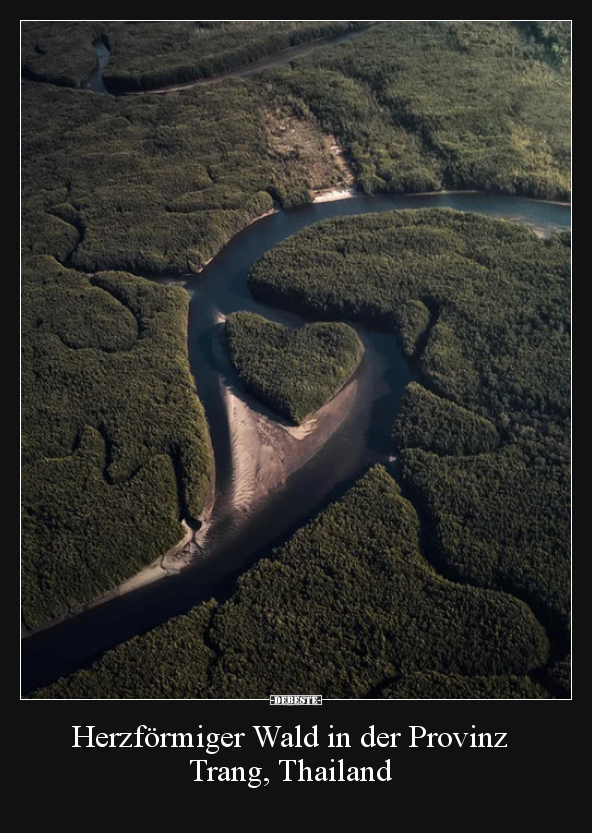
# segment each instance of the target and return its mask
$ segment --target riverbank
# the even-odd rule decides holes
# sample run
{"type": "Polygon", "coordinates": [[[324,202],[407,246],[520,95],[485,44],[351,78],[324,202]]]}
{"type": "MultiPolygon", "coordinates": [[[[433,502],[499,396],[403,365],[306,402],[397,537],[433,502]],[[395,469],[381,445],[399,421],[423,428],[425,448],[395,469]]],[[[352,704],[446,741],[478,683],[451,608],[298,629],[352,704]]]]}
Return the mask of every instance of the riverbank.
{"type": "Polygon", "coordinates": [[[279,209],[273,208],[268,211],[256,216],[248,222],[238,231],[226,240],[220,248],[206,261],[197,269],[190,274],[180,285],[185,285],[187,279],[188,279],[193,275],[200,275],[212,261],[240,234],[246,230],[250,226],[268,216],[278,213],[279,209]]]}
{"type": "MultiPolygon", "coordinates": [[[[439,206],[504,218],[520,213],[523,222],[559,229],[570,226],[565,206],[501,196],[456,194],[442,205],[435,195],[423,198],[384,196],[303,206],[295,211],[279,211],[267,222],[227,242],[225,256],[210,266],[205,277],[187,276],[192,308],[189,337],[191,370],[212,427],[217,429],[219,454],[215,464],[221,466],[215,510],[210,527],[199,531],[207,536],[206,553],[194,559],[192,566],[168,577],[168,582],[152,581],[138,593],[129,592],[107,604],[98,604],[79,617],[71,616],[59,626],[46,627],[43,633],[28,633],[22,645],[23,684],[25,693],[83,666],[105,650],[184,612],[199,601],[221,597],[240,573],[289,532],[322,509],[336,489],[376,462],[387,462],[391,454],[391,427],[403,388],[412,377],[391,336],[372,333],[365,339],[366,353],[361,368],[349,384],[356,386],[352,404],[336,431],[326,430],[327,442],[312,462],[287,481],[283,488],[253,511],[236,513],[237,529],[231,529],[224,503],[237,501],[237,487],[227,481],[233,459],[224,460],[224,447],[229,440],[221,395],[219,365],[212,353],[212,326],[216,309],[228,313],[244,309],[269,315],[269,309],[260,307],[245,289],[245,277],[254,262],[282,240],[314,222],[339,216],[439,206]]],[[[317,425],[308,424],[313,439],[326,431],[316,413],[317,425]]],[[[245,459],[243,469],[249,464],[256,480],[256,462],[245,459]]],[[[306,448],[307,439],[291,441],[306,448]]],[[[235,434],[234,445],[240,445],[240,437],[235,434]]],[[[347,396],[349,385],[340,395],[347,396]]]]}
{"type": "MultiPolygon", "coordinates": [[[[354,187],[350,187],[346,189],[320,189],[312,191],[313,197],[313,203],[321,203],[364,196],[363,192],[359,191],[354,187]]],[[[407,198],[421,197],[478,195],[491,196],[490,192],[478,189],[474,189],[452,190],[444,189],[439,191],[427,191],[400,195],[407,198]]],[[[545,204],[571,208],[571,202],[554,200],[536,199],[537,198],[522,195],[500,194],[500,197],[507,196],[515,200],[524,200],[533,202],[537,204],[545,204]]],[[[372,196],[395,197],[399,195],[386,193],[372,196]]]]}
{"type": "Polygon", "coordinates": [[[176,574],[191,562],[195,553],[202,545],[210,525],[208,516],[198,531],[192,530],[185,521],[180,522],[185,531],[183,537],[165,553],[137,573],[105,593],[72,609],[67,615],[54,619],[39,627],[27,632],[22,636],[28,638],[52,628],[85,612],[158,581],[163,578],[176,574]]]}
{"type": "Polygon", "coordinates": [[[232,456],[232,510],[248,516],[270,494],[284,484],[290,476],[312,458],[322,447],[347,416],[354,402],[357,386],[354,378],[343,388],[341,392],[298,427],[282,425],[265,414],[252,409],[242,395],[232,387],[225,387],[223,392],[229,421],[232,456]]]}
{"type": "MultiPolygon", "coordinates": [[[[348,379],[329,401],[306,418],[299,426],[294,426],[257,403],[251,396],[220,379],[221,391],[228,420],[231,451],[232,480],[232,496],[226,509],[232,514],[249,515],[269,495],[284,484],[289,477],[308,462],[325,444],[329,438],[339,427],[351,410],[357,392],[357,373],[363,358],[363,351],[356,367],[348,379]]],[[[223,325],[227,317],[219,313],[216,322],[223,325]]],[[[215,349],[219,355],[224,349],[220,341],[215,349]]]]}
{"type": "Polygon", "coordinates": [[[346,199],[350,199],[361,195],[352,187],[345,189],[324,189],[313,191],[313,203],[320,203],[331,202],[346,199]]]}
{"type": "MultiPolygon", "coordinates": [[[[156,582],[163,578],[177,574],[192,563],[196,555],[203,550],[210,527],[215,498],[215,484],[214,453],[210,435],[208,430],[206,438],[209,449],[212,471],[208,488],[200,515],[192,521],[193,527],[184,519],[179,521],[183,531],[181,538],[164,553],[136,573],[98,596],[74,607],[64,615],[50,620],[38,627],[23,633],[25,638],[58,625],[62,622],[77,616],[96,607],[156,582]]],[[[187,340],[189,336],[189,303],[181,326],[187,340]]],[[[188,357],[186,357],[188,378],[193,379],[188,357]]],[[[96,276],[92,273],[83,273],[90,279],[96,276]]],[[[198,393],[194,390],[196,398],[198,393]]]]}
{"type": "MultiPolygon", "coordinates": [[[[248,513],[251,500],[255,505],[286,481],[293,472],[310,460],[347,416],[349,404],[348,395],[354,396],[356,382],[349,380],[343,390],[299,426],[293,426],[284,421],[267,416],[250,407],[234,390],[225,388],[223,394],[232,443],[232,493],[228,502],[238,510],[248,513]]],[[[106,593],[74,610],[67,618],[178,572],[191,563],[190,552],[183,551],[188,542],[183,538],[180,542],[138,573],[106,593]]],[[[191,555],[204,549],[214,506],[214,478],[211,485],[198,536],[192,543],[191,555]]],[[[364,196],[350,189],[327,189],[316,193],[315,202],[328,203],[364,196]]],[[[282,212],[275,208],[251,220],[222,246],[219,251],[238,244],[241,235],[247,228],[267,216],[280,214],[289,217],[289,212],[282,212]]],[[[449,192],[453,197],[480,196],[481,191],[449,192]]],[[[446,196],[446,191],[428,194],[407,196],[407,200],[423,197],[446,196]]],[[[564,206],[556,203],[520,198],[520,202],[564,206]]],[[[171,279],[172,283],[185,283],[194,277],[189,275],[182,279],[171,279]]],[[[540,227],[542,236],[552,234],[552,227],[540,227]]],[[[62,619],[50,621],[42,630],[57,624],[62,619]]],[[[538,222],[531,219],[521,221],[533,226],[538,222]]],[[[348,207],[348,213],[357,210],[356,206],[348,207]]],[[[218,316],[218,321],[225,321],[225,316],[218,316]]],[[[472,211],[472,207],[463,207],[465,211],[472,211]]],[[[516,205],[517,197],[511,200],[516,205]]]]}

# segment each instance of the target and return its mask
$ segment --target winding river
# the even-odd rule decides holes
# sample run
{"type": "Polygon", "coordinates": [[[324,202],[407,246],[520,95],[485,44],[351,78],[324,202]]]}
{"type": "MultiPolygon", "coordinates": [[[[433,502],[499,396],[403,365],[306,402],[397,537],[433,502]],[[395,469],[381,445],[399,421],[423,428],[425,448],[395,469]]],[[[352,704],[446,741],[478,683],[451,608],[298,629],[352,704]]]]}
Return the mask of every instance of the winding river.
{"type": "MultiPolygon", "coordinates": [[[[207,85],[234,78],[247,77],[271,68],[276,67],[308,54],[320,48],[337,45],[346,42],[367,30],[357,29],[339,35],[324,37],[284,49],[251,62],[242,67],[217,73],[189,82],[134,92],[118,93],[124,95],[140,95],[149,94],[162,95],[170,92],[189,88],[200,85],[207,85]]],[[[100,36],[93,44],[97,60],[97,65],[84,88],[95,93],[110,94],[103,81],[103,72],[109,61],[111,53],[105,39],[100,36]]],[[[372,26],[379,22],[371,22],[372,26]]]]}
{"type": "Polygon", "coordinates": [[[391,431],[403,390],[414,374],[396,346],[395,337],[357,328],[367,350],[351,384],[345,417],[317,452],[250,511],[236,510],[228,496],[235,491],[227,400],[228,390],[249,410],[259,414],[266,411],[242,390],[222,347],[220,318],[236,310],[250,310],[278,322],[294,326],[303,321],[296,316],[255,302],[248,291],[246,277],[253,263],[282,240],[314,222],[332,217],[426,207],[447,207],[469,212],[477,212],[528,224],[544,235],[571,226],[570,206],[520,198],[473,193],[357,197],[330,202],[318,203],[264,217],[235,236],[199,276],[191,277],[185,286],[190,296],[188,347],[192,372],[210,424],[216,464],[216,500],[204,551],[184,570],[77,615],[22,640],[23,694],[90,663],[107,649],[153,627],[211,597],[224,599],[232,590],[236,577],[344,490],[371,465],[379,461],[388,466],[392,458],[391,431]]]}

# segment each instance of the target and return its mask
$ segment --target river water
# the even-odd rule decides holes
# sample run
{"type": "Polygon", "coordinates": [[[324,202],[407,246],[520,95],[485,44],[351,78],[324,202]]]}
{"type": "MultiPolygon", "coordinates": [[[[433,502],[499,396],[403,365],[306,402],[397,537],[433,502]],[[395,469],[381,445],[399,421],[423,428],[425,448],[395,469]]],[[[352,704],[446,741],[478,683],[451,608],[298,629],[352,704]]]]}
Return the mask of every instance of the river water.
{"type": "Polygon", "coordinates": [[[93,44],[97,58],[97,65],[88,82],[87,88],[95,93],[106,94],[107,90],[103,81],[103,71],[109,62],[110,52],[106,43],[103,38],[99,38],[93,44]]]}
{"type": "MultiPolygon", "coordinates": [[[[195,81],[143,91],[142,93],[166,94],[174,90],[187,88],[198,85],[216,83],[230,78],[247,77],[289,62],[297,58],[302,57],[320,48],[337,45],[345,42],[362,33],[366,29],[359,29],[331,37],[322,38],[300,44],[250,62],[246,66],[204,77],[195,81]]],[[[85,87],[95,93],[108,94],[103,79],[103,72],[109,61],[111,53],[104,39],[100,37],[93,44],[97,58],[97,65],[85,87]]]]}
{"type": "Polygon", "coordinates": [[[414,375],[398,349],[394,337],[357,328],[367,350],[357,374],[355,396],[347,416],[320,451],[250,514],[235,518],[224,508],[232,477],[229,429],[223,396],[225,386],[238,391],[244,403],[257,412],[262,408],[242,390],[221,347],[222,326],[217,322],[219,315],[242,309],[257,312],[272,320],[294,326],[302,321],[296,316],[255,302],[248,291],[246,277],[253,263],[282,240],[313,223],[326,218],[409,208],[442,207],[481,213],[525,223],[546,234],[571,226],[570,206],[505,196],[461,193],[425,195],[358,197],[300,207],[265,217],[239,233],[199,275],[189,279],[186,287],[190,297],[188,348],[192,372],[210,424],[216,463],[216,501],[205,551],[185,570],[78,615],[22,640],[23,693],[89,664],[105,650],[151,628],[213,596],[223,600],[232,590],[236,577],[339,494],[375,462],[390,463],[392,427],[404,387],[414,375]]]}

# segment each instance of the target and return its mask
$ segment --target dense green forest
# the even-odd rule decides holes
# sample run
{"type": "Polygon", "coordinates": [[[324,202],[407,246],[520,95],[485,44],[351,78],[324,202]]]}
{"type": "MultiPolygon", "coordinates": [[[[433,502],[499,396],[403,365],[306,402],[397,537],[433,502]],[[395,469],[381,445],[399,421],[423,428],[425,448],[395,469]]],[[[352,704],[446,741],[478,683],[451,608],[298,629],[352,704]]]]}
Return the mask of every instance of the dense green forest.
{"type": "MultiPolygon", "coordinates": [[[[188,368],[186,336],[187,299],[181,290],[164,288],[127,275],[182,274],[198,271],[231,237],[251,220],[273,209],[273,199],[290,205],[310,198],[310,189],[339,183],[344,175],[321,141],[308,142],[307,153],[295,158],[274,140],[286,117],[305,136],[321,136],[313,116],[287,112],[268,90],[239,81],[165,97],[115,98],[28,82],[22,88],[23,410],[23,617],[25,628],[34,628],[105,591],[166,551],[180,536],[179,517],[198,518],[210,483],[212,470],[207,427],[188,368]]],[[[47,54],[56,54],[61,28],[39,24],[23,32],[24,43],[43,44],[47,54]]],[[[81,26],[80,44],[97,33],[81,26]]]]}
{"type": "Polygon", "coordinates": [[[79,87],[85,84],[94,70],[97,61],[93,43],[100,35],[100,29],[96,22],[68,21],[21,21],[21,70],[24,78],[70,87],[79,87]]]}
{"type": "Polygon", "coordinates": [[[362,21],[25,21],[22,25],[22,72],[24,77],[65,86],[80,87],[87,81],[97,63],[92,42],[103,38],[111,53],[103,78],[106,88],[113,94],[142,91],[190,82],[247,66],[253,62],[291,47],[330,37],[335,37],[364,28],[369,24],[362,21]]]}
{"type": "Polygon", "coordinates": [[[378,24],[344,44],[292,62],[290,66],[265,73],[264,77],[289,96],[305,101],[326,129],[336,133],[355,172],[357,186],[367,193],[472,188],[553,199],[570,199],[570,21],[520,23],[453,21],[391,21],[378,24]]]}
{"type": "Polygon", "coordinates": [[[308,228],[266,254],[250,273],[250,286],[257,297],[323,318],[349,318],[393,331],[405,346],[409,337],[408,310],[417,321],[417,303],[428,311],[412,352],[423,383],[409,386],[395,427],[394,446],[400,451],[399,466],[404,484],[426,522],[434,560],[445,575],[480,586],[504,589],[527,601],[554,637],[560,656],[567,650],[570,565],[569,461],[570,371],[570,250],[565,236],[542,241],[531,230],[505,222],[443,210],[425,210],[332,220],[308,228]]]}
{"type": "Polygon", "coordinates": [[[435,454],[460,456],[481,454],[495,449],[499,444],[499,436],[493,424],[486,419],[446,399],[432,393],[420,384],[410,383],[406,389],[395,425],[394,434],[395,443],[398,448],[422,448],[435,454]]]}
{"type": "Polygon", "coordinates": [[[213,600],[194,608],[189,614],[172,619],[164,625],[132,639],[105,654],[91,669],[79,671],[70,678],[61,680],[35,693],[39,698],[162,699],[202,698],[208,689],[211,667],[216,658],[216,653],[207,643],[207,636],[213,614],[217,606],[213,600]]]}
{"type": "Polygon", "coordinates": [[[525,600],[558,641],[557,649],[563,652],[569,649],[570,558],[570,483],[567,448],[560,453],[556,447],[542,442],[524,445],[519,440],[494,453],[465,457],[444,458],[419,450],[405,450],[401,456],[403,479],[417,506],[423,510],[432,541],[436,561],[444,573],[477,586],[503,588],[525,600]]]}
{"type": "Polygon", "coordinates": [[[103,78],[110,92],[139,91],[192,81],[241,67],[293,45],[359,30],[354,38],[257,75],[259,88],[271,89],[290,109],[315,114],[323,128],[338,138],[354,171],[357,187],[368,193],[473,188],[552,199],[570,199],[570,21],[383,21],[369,27],[365,21],[218,21],[102,22],[87,23],[26,22],[23,26],[23,77],[76,86],[89,75],[93,40],[102,36],[113,52],[103,78]]]}
{"type": "Polygon", "coordinates": [[[346,34],[366,26],[366,22],[346,21],[220,21],[170,22],[164,21],[155,26],[153,22],[123,23],[110,23],[103,28],[105,38],[112,52],[110,60],[103,77],[107,89],[113,93],[132,92],[188,83],[245,67],[253,62],[291,47],[317,40],[346,34]]]}
{"type": "Polygon", "coordinates": [[[514,681],[514,676],[524,677],[545,663],[549,646],[545,632],[526,605],[504,593],[451,583],[436,574],[420,553],[418,517],[390,475],[379,465],[274,553],[241,576],[232,598],[217,607],[207,604],[108,653],[90,669],[79,672],[36,693],[40,697],[209,697],[237,698],[260,697],[279,690],[286,693],[310,690],[328,697],[376,697],[393,678],[425,672],[436,672],[440,689],[458,690],[457,676],[479,677],[477,682],[466,681],[465,687],[523,697],[540,691],[528,678],[514,681]]]}
{"type": "Polygon", "coordinates": [[[566,441],[569,413],[570,250],[560,239],[542,240],[525,226],[445,209],[424,209],[336,219],[318,223],[285,240],[253,266],[249,276],[249,285],[256,298],[302,312],[312,318],[355,320],[402,336],[400,308],[419,301],[431,316],[420,338],[421,348],[414,359],[431,391],[487,419],[513,439],[542,436],[547,441],[566,441]]]}
{"type": "MultiPolygon", "coordinates": [[[[181,536],[180,517],[199,518],[210,485],[211,463],[207,426],[188,367],[186,337],[187,300],[182,290],[150,283],[140,276],[198,272],[238,230],[265,212],[310,201],[312,189],[345,184],[344,168],[329,148],[341,144],[358,188],[368,193],[467,187],[567,200],[569,193],[570,22],[382,22],[348,40],[254,76],[162,95],[113,97],[64,88],[83,86],[95,63],[92,41],[103,36],[114,51],[104,80],[117,92],[191,80],[239,66],[297,43],[346,31],[340,22],[279,22],[276,28],[224,22],[102,24],[39,21],[22,25],[23,463],[23,617],[25,628],[36,627],[110,588],[167,550],[181,536]]],[[[205,605],[106,654],[96,665],[38,693],[58,697],[243,697],[303,688],[338,697],[563,697],[569,693],[569,235],[542,242],[527,228],[449,211],[422,211],[336,220],[309,228],[266,255],[249,276],[254,296],[322,321],[352,320],[392,333],[420,375],[392,419],[397,481],[377,468],[274,554],[246,574],[227,603],[205,605]]],[[[278,400],[277,366],[272,352],[246,371],[278,400]]],[[[243,348],[276,327],[263,323],[238,352],[255,362],[257,350],[243,348]]],[[[302,396],[299,391],[285,413],[297,421],[302,396]]],[[[341,323],[331,334],[352,332],[341,323]]]]}
{"type": "Polygon", "coordinates": [[[318,409],[336,393],[350,377],[362,358],[363,346],[354,330],[344,323],[313,323],[293,331],[282,325],[269,322],[261,316],[246,312],[238,312],[229,316],[226,322],[226,343],[233,364],[241,380],[255,396],[294,424],[299,424],[310,414],[318,409]]]}
{"type": "Polygon", "coordinates": [[[386,686],[377,693],[378,697],[389,699],[548,699],[549,695],[543,686],[529,677],[512,675],[487,677],[481,676],[468,677],[455,674],[443,674],[436,672],[418,672],[402,675],[394,682],[386,686]]]}
{"type": "MultiPolygon", "coordinates": [[[[542,698],[569,694],[569,321],[569,249],[566,235],[544,241],[522,226],[446,210],[425,210],[332,220],[307,228],[263,257],[251,272],[251,286],[262,297],[321,316],[344,316],[387,328],[404,341],[408,316],[394,314],[398,306],[419,303],[430,313],[412,352],[423,382],[409,385],[394,429],[393,448],[400,450],[397,465],[405,497],[386,470],[377,467],[272,555],[242,576],[233,595],[215,610],[205,642],[215,652],[200,697],[258,697],[273,691],[315,690],[331,697],[450,698],[542,698]]],[[[40,691],[38,696],[118,696],[117,654],[110,652],[91,669],[40,691]]],[[[158,660],[162,628],[122,648],[134,668],[158,660]]],[[[196,628],[196,651],[204,634],[196,628]]],[[[184,671],[190,689],[191,665],[184,671]]],[[[138,676],[138,697],[145,682],[138,676]]]]}
{"type": "MultiPolygon", "coordinates": [[[[300,160],[275,150],[264,116],[276,101],[269,92],[246,82],[238,81],[161,96],[118,99],[31,83],[23,86],[23,243],[26,252],[53,254],[72,267],[86,271],[117,269],[139,274],[183,274],[199,271],[237,231],[274,206],[272,196],[285,206],[311,200],[309,190],[339,182],[343,173],[322,148],[314,148],[304,166],[300,160]]],[[[313,116],[299,120],[318,135],[313,116]]]]}
{"type": "Polygon", "coordinates": [[[22,612],[25,628],[34,628],[103,593],[161,555],[183,536],[179,518],[198,519],[208,494],[212,469],[208,428],[188,365],[185,333],[189,299],[181,288],[160,286],[122,273],[100,273],[91,277],[63,267],[47,256],[40,256],[25,266],[22,296],[22,429],[22,494],[23,516],[22,557],[22,612]]]}

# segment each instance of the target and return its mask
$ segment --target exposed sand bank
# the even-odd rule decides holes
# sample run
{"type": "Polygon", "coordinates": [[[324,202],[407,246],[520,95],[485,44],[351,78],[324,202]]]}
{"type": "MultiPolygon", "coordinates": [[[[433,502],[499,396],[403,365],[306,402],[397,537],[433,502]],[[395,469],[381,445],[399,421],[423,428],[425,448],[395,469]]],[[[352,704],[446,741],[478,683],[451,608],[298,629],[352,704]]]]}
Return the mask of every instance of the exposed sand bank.
{"type": "Polygon", "coordinates": [[[265,414],[251,409],[241,394],[225,385],[223,392],[229,417],[233,470],[232,509],[248,514],[267,496],[284,483],[291,474],[300,468],[318,452],[348,414],[354,400],[357,384],[354,378],[345,388],[299,427],[287,426],[276,421],[265,414]]]}
{"type": "MultiPolygon", "coordinates": [[[[221,379],[220,384],[228,416],[232,460],[233,478],[232,494],[226,508],[230,512],[247,515],[263,500],[285,482],[289,476],[300,468],[320,450],[349,413],[354,401],[358,383],[355,370],[351,377],[333,397],[298,426],[293,426],[254,403],[249,396],[221,379]]],[[[217,322],[225,322],[225,316],[219,314],[217,322]]],[[[221,343],[217,349],[223,350],[221,343]]]]}
{"type": "Polygon", "coordinates": [[[322,203],[352,198],[359,195],[354,188],[349,188],[347,189],[326,189],[313,191],[313,203],[322,203]]]}
{"type": "MultiPolygon", "coordinates": [[[[333,398],[298,426],[292,426],[280,418],[267,415],[263,409],[252,408],[247,397],[235,388],[226,384],[220,379],[228,417],[232,455],[233,481],[232,493],[225,502],[224,517],[231,511],[246,516],[267,496],[283,484],[290,475],[306,464],[322,447],[347,416],[353,404],[358,386],[355,369],[349,380],[333,398]]],[[[214,502],[214,479],[201,520],[201,528],[195,532],[183,521],[185,533],[179,542],[163,555],[136,574],[97,598],[75,608],[67,615],[53,620],[42,627],[27,632],[27,636],[48,628],[66,619],[170,575],[178,573],[192,562],[195,556],[206,548],[214,502]]],[[[314,203],[320,203],[352,198],[362,195],[353,188],[343,189],[334,188],[314,191],[314,203]]],[[[509,222],[519,222],[530,226],[538,237],[549,237],[554,230],[532,225],[518,218],[507,218],[509,222]]],[[[452,194],[487,193],[473,190],[459,191],[442,191],[404,196],[427,196],[452,194]]],[[[166,284],[184,286],[191,276],[163,279],[166,284]]],[[[274,208],[252,219],[241,230],[278,211],[274,208]]],[[[525,200],[566,206],[570,203],[524,197],[525,200]]],[[[217,256],[217,252],[199,269],[199,273],[217,256]]],[[[217,320],[222,323],[226,317],[219,315],[217,320]]],[[[218,251],[234,239],[235,234],[218,251]]],[[[388,457],[392,463],[397,457],[388,457]]]]}

